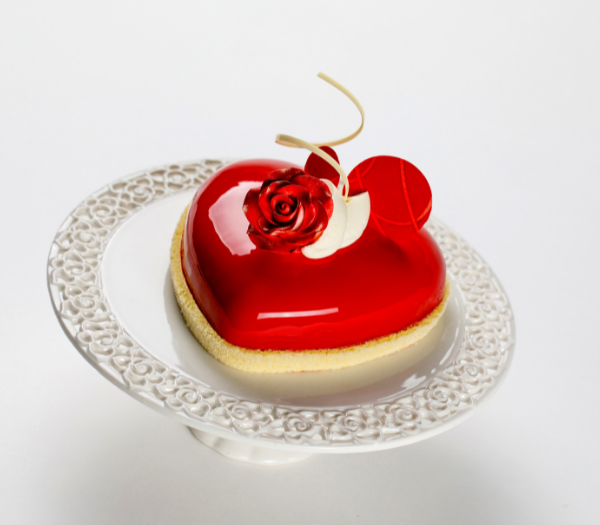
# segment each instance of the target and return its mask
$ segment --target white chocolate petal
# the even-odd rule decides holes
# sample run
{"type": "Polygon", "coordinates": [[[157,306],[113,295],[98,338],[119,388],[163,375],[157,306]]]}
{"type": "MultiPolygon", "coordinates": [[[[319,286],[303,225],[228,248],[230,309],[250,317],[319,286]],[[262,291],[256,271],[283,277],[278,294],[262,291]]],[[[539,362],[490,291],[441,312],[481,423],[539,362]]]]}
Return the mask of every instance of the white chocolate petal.
{"type": "Polygon", "coordinates": [[[368,223],[370,214],[370,198],[368,192],[353,196],[346,204],[348,217],[343,241],[340,248],[346,247],[352,244],[361,237],[368,223]]]}
{"type": "Polygon", "coordinates": [[[330,256],[340,248],[344,239],[348,217],[348,212],[345,200],[341,192],[335,187],[331,181],[324,179],[320,179],[327,184],[331,192],[333,201],[333,212],[329,220],[328,224],[321,237],[314,243],[305,247],[301,250],[304,256],[311,259],[318,259],[330,256]]]}

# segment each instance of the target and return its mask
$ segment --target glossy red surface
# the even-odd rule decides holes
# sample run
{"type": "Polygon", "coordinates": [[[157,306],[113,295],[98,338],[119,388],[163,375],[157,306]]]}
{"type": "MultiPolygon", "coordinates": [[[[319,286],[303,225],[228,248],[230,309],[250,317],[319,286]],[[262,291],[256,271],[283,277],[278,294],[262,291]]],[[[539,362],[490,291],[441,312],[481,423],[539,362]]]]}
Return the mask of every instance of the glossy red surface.
{"type": "Polygon", "coordinates": [[[325,349],[361,343],[396,332],[424,318],[442,300],[445,281],[445,264],[439,248],[429,233],[423,230],[398,245],[371,228],[367,228],[359,241],[327,258],[312,260],[300,254],[281,254],[258,249],[251,243],[246,233],[248,222],[241,208],[248,189],[258,187],[272,170],[295,166],[286,162],[271,160],[252,160],[235,163],[222,169],[200,187],[190,207],[182,247],[182,260],[185,274],[196,301],[210,323],[224,339],[237,346],[254,349],[325,349]]]}

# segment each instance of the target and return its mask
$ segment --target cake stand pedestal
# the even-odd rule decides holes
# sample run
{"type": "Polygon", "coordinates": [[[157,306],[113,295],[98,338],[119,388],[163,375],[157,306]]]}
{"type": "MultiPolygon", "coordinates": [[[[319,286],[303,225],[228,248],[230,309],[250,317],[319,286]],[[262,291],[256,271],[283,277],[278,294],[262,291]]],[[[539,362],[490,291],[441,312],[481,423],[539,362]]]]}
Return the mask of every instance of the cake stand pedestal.
{"type": "Polygon", "coordinates": [[[266,466],[272,466],[293,463],[307,459],[312,454],[301,453],[256,446],[220,437],[215,435],[189,426],[191,432],[200,442],[216,451],[220,454],[231,459],[266,466]]]}

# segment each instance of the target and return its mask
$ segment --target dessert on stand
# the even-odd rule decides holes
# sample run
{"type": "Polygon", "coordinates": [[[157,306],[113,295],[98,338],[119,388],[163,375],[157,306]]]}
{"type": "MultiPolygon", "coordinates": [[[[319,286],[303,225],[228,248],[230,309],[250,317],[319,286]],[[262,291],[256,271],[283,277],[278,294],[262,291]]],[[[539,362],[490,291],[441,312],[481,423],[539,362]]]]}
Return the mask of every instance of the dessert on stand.
{"type": "MultiPolygon", "coordinates": [[[[188,326],[206,350],[226,365],[249,372],[275,373],[339,369],[361,363],[399,351],[425,337],[442,316],[450,294],[443,256],[433,237],[423,228],[432,210],[432,194],[427,180],[413,164],[391,155],[367,158],[346,175],[332,146],[356,138],[364,123],[348,138],[317,145],[284,134],[277,137],[279,144],[304,147],[311,152],[303,168],[284,161],[259,159],[236,162],[220,169],[202,185],[179,221],[171,248],[171,270],[175,293],[188,326]]],[[[320,76],[349,96],[365,118],[362,106],[350,92],[324,74],[320,76]]]]}
{"type": "Polygon", "coordinates": [[[105,186],[79,204],[67,217],[53,241],[48,262],[48,285],[55,313],[66,335],[83,357],[107,379],[140,402],[189,427],[199,440],[230,458],[266,465],[295,462],[314,454],[368,452],[410,444],[452,428],[485,404],[502,383],[514,354],[514,322],[508,298],[493,271],[465,240],[431,216],[431,194],[426,180],[412,164],[393,157],[371,157],[345,175],[333,148],[340,143],[310,144],[288,136],[278,136],[281,143],[304,146],[311,151],[303,168],[279,161],[230,163],[216,158],[161,166],[125,177],[105,186]],[[244,361],[239,354],[217,356],[197,334],[184,309],[186,304],[205,319],[199,325],[218,343],[217,350],[232,347],[257,358],[244,361]],[[394,263],[400,268],[399,284],[392,280],[394,263]],[[418,337],[398,346],[398,341],[416,331],[418,337]],[[178,260],[181,275],[172,270],[178,260]]]}

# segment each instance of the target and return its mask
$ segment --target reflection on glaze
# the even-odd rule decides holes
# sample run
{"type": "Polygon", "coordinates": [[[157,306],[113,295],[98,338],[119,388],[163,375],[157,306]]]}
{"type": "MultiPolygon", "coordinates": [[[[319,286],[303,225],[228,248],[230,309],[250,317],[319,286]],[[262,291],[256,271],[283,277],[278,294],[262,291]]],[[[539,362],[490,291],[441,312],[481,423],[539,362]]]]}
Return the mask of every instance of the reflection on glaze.
{"type": "Polygon", "coordinates": [[[209,217],[213,224],[216,231],[224,245],[229,249],[232,255],[245,255],[250,253],[255,247],[246,233],[248,226],[248,222],[243,212],[243,205],[244,199],[249,189],[260,187],[260,184],[256,182],[241,182],[223,194],[209,209],[209,217]]]}
{"type": "Polygon", "coordinates": [[[258,320],[262,319],[285,318],[312,317],[336,313],[340,310],[336,307],[327,309],[306,311],[286,312],[259,313],[257,318],[258,320]]]}
{"type": "Polygon", "coordinates": [[[294,166],[283,161],[253,160],[235,163],[224,168],[201,186],[190,208],[182,247],[184,271],[197,303],[211,324],[224,339],[238,346],[257,349],[324,349],[357,344],[396,332],[425,317],[442,299],[445,280],[445,264],[438,246],[427,231],[422,230],[397,245],[369,226],[355,243],[324,259],[311,260],[300,254],[281,254],[257,249],[249,251],[236,245],[229,233],[239,228],[245,234],[248,224],[240,225],[238,211],[217,213],[216,202],[242,183],[261,183],[272,170],[294,166]],[[315,312],[334,309],[328,315],[283,317],[268,315],[280,312],[315,312]]]}

